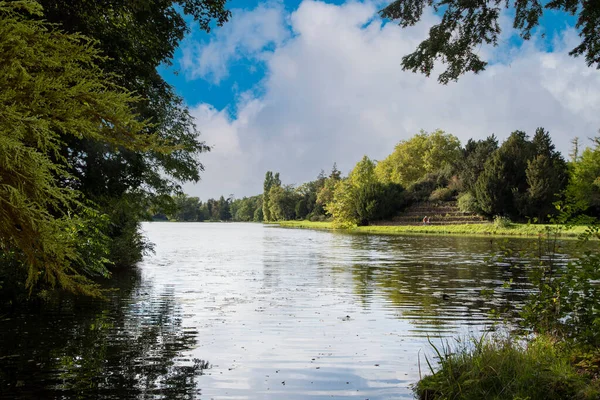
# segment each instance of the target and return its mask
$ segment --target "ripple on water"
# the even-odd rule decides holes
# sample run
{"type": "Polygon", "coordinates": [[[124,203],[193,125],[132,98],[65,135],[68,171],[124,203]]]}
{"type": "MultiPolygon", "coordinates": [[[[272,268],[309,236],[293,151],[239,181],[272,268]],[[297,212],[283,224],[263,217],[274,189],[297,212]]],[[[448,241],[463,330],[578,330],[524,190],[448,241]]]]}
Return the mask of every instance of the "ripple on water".
{"type": "Polygon", "coordinates": [[[408,386],[419,378],[419,358],[432,355],[428,340],[468,336],[487,328],[490,306],[509,300],[518,305],[519,295],[499,288],[507,278],[522,279],[516,272],[484,261],[494,246],[489,239],[429,237],[350,235],[341,233],[266,227],[256,224],[147,223],[143,230],[155,245],[156,254],[145,258],[138,268],[112,280],[120,290],[111,293],[109,302],[67,302],[40,315],[23,315],[0,322],[0,398],[99,398],[316,399],[327,398],[384,399],[412,397],[408,386]],[[483,297],[481,291],[496,288],[493,298],[483,297]]]}

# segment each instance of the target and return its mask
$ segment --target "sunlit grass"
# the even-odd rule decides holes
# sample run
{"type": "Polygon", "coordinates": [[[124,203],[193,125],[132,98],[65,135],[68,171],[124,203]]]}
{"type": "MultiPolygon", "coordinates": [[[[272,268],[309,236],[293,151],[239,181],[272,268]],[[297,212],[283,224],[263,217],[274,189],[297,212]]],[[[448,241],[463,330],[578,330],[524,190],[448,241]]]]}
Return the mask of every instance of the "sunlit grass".
{"type": "Polygon", "coordinates": [[[467,400],[492,399],[527,399],[531,400],[576,399],[597,399],[600,395],[599,383],[594,377],[593,372],[587,372],[574,365],[572,353],[550,337],[540,336],[526,344],[517,342],[509,337],[500,337],[484,338],[463,343],[432,345],[436,353],[435,361],[427,358],[421,365],[427,369],[426,374],[413,388],[418,398],[430,400],[443,399],[463,399],[467,400]]]}
{"type": "MultiPolygon", "coordinates": [[[[516,236],[537,236],[546,232],[550,229],[555,229],[561,237],[576,237],[582,234],[586,231],[587,226],[578,226],[568,227],[561,225],[525,224],[511,224],[507,227],[501,227],[497,226],[492,223],[485,224],[434,225],[413,225],[391,226],[364,226],[351,228],[345,230],[351,232],[381,234],[432,234],[449,235],[516,236]]],[[[282,221],[275,223],[279,226],[293,228],[320,229],[331,230],[335,228],[332,222],[290,221],[282,221]]]]}

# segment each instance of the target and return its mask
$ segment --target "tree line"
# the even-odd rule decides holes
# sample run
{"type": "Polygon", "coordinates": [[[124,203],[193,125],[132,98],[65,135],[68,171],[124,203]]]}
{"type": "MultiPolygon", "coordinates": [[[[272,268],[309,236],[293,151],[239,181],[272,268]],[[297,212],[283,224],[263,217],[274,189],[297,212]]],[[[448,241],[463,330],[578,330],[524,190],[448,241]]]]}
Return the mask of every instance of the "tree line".
{"type": "Polygon", "coordinates": [[[267,172],[264,183],[263,202],[264,221],[274,221],[290,219],[332,220],[340,226],[363,225],[373,221],[389,218],[415,202],[456,200],[462,211],[475,213],[491,218],[501,216],[516,221],[547,222],[557,213],[557,202],[567,203],[578,212],[596,216],[600,213],[600,139],[596,138],[581,153],[579,139],[573,140],[573,149],[569,162],[557,151],[548,132],[539,127],[530,138],[524,131],[514,131],[501,145],[494,135],[482,140],[469,140],[463,147],[458,138],[441,130],[428,133],[424,131],[398,143],[391,154],[381,161],[372,160],[365,155],[345,178],[335,167],[327,177],[322,172],[315,180],[296,187],[282,184],[277,173],[267,172]]]}
{"type": "Polygon", "coordinates": [[[293,220],[332,221],[339,226],[366,225],[374,221],[390,218],[416,202],[456,201],[459,208],[464,212],[479,214],[488,218],[501,217],[520,222],[547,222],[558,213],[557,204],[568,204],[573,212],[596,216],[600,215],[600,138],[592,138],[591,145],[580,151],[581,144],[578,138],[573,139],[573,148],[568,161],[556,150],[548,131],[539,127],[530,138],[524,131],[514,131],[501,145],[494,135],[480,140],[469,139],[463,147],[457,137],[440,130],[419,133],[398,143],[391,154],[381,161],[372,160],[365,155],[344,178],[335,163],[329,175],[322,170],[315,180],[299,185],[283,184],[279,173],[267,171],[264,179],[263,194],[251,197],[210,199],[204,203],[197,198],[181,195],[173,198],[175,209],[170,213],[157,213],[154,218],[181,221],[272,221],[293,220]]]}

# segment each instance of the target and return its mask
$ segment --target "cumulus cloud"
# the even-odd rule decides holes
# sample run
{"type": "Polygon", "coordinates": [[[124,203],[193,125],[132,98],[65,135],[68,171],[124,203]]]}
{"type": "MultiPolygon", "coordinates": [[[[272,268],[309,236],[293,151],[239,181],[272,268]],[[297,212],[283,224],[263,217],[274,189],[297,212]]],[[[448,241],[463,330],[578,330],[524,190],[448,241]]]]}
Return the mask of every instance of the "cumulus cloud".
{"type": "MultiPolygon", "coordinates": [[[[370,3],[351,3],[334,5],[305,0],[289,17],[279,8],[278,26],[271,31],[291,31],[291,36],[287,36],[262,57],[267,71],[256,92],[243,94],[232,108],[238,111],[232,116],[225,110],[217,110],[206,104],[193,110],[206,142],[215,144],[214,151],[203,158],[206,168],[201,184],[186,187],[187,192],[205,198],[234,192],[238,197],[261,193],[264,174],[267,170],[279,171],[285,183],[300,183],[313,179],[322,168],[328,170],[335,160],[342,171],[347,172],[365,154],[375,159],[382,159],[390,153],[397,142],[410,137],[421,129],[430,130],[440,128],[459,137],[463,142],[470,138],[484,138],[494,132],[501,140],[517,129],[533,133],[536,127],[543,126],[550,131],[558,148],[566,154],[571,138],[593,136],[600,124],[600,73],[567,54],[577,36],[573,31],[564,31],[550,53],[534,42],[512,49],[509,58],[493,64],[482,74],[464,76],[459,82],[443,86],[437,83],[435,74],[430,78],[402,71],[400,65],[402,56],[414,49],[438,17],[427,13],[422,24],[403,30],[393,24],[384,24],[376,15],[377,8],[370,3]]],[[[235,27],[223,32],[216,42],[230,43],[229,35],[243,37],[244,33],[235,27]]],[[[222,61],[232,57],[226,45],[222,61]]],[[[257,29],[251,23],[247,29],[257,29]]]]}
{"type": "Polygon", "coordinates": [[[206,42],[189,43],[182,48],[183,56],[179,63],[190,79],[203,78],[217,84],[228,75],[228,69],[231,63],[244,59],[248,59],[254,62],[258,62],[264,57],[265,47],[281,45],[290,32],[285,28],[283,6],[279,3],[270,3],[258,6],[255,10],[232,10],[233,21],[220,29],[218,36],[206,42]]]}

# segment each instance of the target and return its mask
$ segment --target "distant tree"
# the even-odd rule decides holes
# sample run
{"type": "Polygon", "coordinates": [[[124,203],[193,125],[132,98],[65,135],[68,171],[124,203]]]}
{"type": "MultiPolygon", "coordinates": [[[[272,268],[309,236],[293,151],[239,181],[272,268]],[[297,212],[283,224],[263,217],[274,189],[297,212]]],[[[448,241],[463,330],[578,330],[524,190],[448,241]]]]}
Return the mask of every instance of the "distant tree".
{"type": "Polygon", "coordinates": [[[594,138],[594,148],[586,147],[577,162],[573,163],[571,178],[567,190],[570,200],[578,206],[579,209],[591,211],[594,216],[600,215],[600,138],[594,138]]]}
{"type": "Polygon", "coordinates": [[[291,185],[282,186],[278,185],[274,185],[269,192],[270,204],[270,213],[272,221],[288,220],[292,220],[296,218],[295,209],[297,201],[299,200],[299,196],[291,185]]]}
{"type": "Polygon", "coordinates": [[[567,165],[560,152],[556,151],[549,134],[542,128],[538,128],[532,140],[533,149],[535,154],[533,158],[528,161],[526,172],[526,178],[528,187],[527,192],[528,217],[536,217],[538,221],[544,222],[546,218],[557,211],[553,203],[559,199],[559,195],[565,190],[568,180],[567,165]]]}
{"type": "Polygon", "coordinates": [[[271,221],[270,206],[270,197],[269,193],[274,184],[274,179],[272,171],[266,171],[265,178],[263,188],[263,213],[264,221],[271,221]]]}
{"type": "Polygon", "coordinates": [[[264,219],[263,212],[263,208],[261,203],[261,206],[256,208],[254,212],[253,221],[256,222],[262,222],[264,219]]]}
{"type": "Polygon", "coordinates": [[[417,181],[429,173],[437,172],[443,169],[453,169],[461,157],[460,142],[456,137],[441,130],[437,130],[431,133],[423,131],[410,139],[400,142],[389,156],[377,164],[377,177],[383,183],[394,183],[406,186],[417,181]]]}
{"type": "Polygon", "coordinates": [[[305,198],[301,198],[296,202],[295,209],[295,213],[296,219],[305,219],[308,214],[307,200],[305,198]]]}
{"type": "Polygon", "coordinates": [[[503,8],[514,7],[513,28],[520,32],[521,39],[530,40],[533,31],[539,24],[544,12],[559,12],[578,16],[576,27],[582,40],[569,54],[573,56],[585,55],[587,65],[600,68],[600,38],[598,34],[600,30],[600,4],[596,1],[568,0],[553,0],[545,2],[526,0],[516,0],[512,2],[502,0],[464,1],[460,0],[396,0],[379,12],[382,17],[398,21],[403,28],[414,25],[421,20],[424,9],[431,7],[434,12],[441,13],[441,21],[429,29],[429,37],[423,41],[413,53],[403,57],[402,62],[403,69],[430,75],[438,59],[448,67],[437,79],[445,84],[467,72],[482,72],[488,64],[481,59],[479,52],[482,44],[497,46],[500,38],[501,30],[499,21],[503,8]]]}
{"type": "MultiPolygon", "coordinates": [[[[537,150],[542,151],[545,132],[538,129],[536,134],[540,141],[535,143],[528,140],[527,133],[520,131],[513,132],[485,164],[484,170],[480,175],[475,186],[475,195],[480,209],[488,216],[502,215],[517,219],[526,217],[529,210],[528,201],[535,196],[542,195],[534,188],[535,192],[528,192],[529,187],[527,175],[527,169],[530,163],[537,155],[537,150]]],[[[555,157],[551,143],[545,143],[550,145],[547,150],[551,157],[555,157]]],[[[532,181],[536,176],[532,168],[530,173],[532,181]]],[[[534,166],[539,164],[534,161],[534,166]]]]}
{"type": "Polygon", "coordinates": [[[176,221],[187,222],[198,221],[201,204],[198,197],[190,197],[184,194],[181,194],[174,197],[174,200],[176,209],[175,213],[170,217],[176,221]]]}
{"type": "Polygon", "coordinates": [[[326,207],[327,211],[333,216],[335,223],[339,226],[364,225],[368,224],[377,214],[378,203],[384,186],[378,180],[375,171],[376,164],[365,155],[350,173],[347,178],[338,182],[335,188],[333,199],[326,207]]]}
{"type": "Polygon", "coordinates": [[[330,174],[324,181],[317,194],[316,203],[317,206],[321,207],[326,215],[331,216],[331,213],[327,210],[327,205],[333,201],[335,189],[337,184],[341,181],[341,172],[337,168],[336,162],[334,164],[332,170],[330,174]]]}
{"type": "Polygon", "coordinates": [[[483,140],[476,141],[470,138],[465,147],[459,165],[459,177],[466,191],[474,192],[475,183],[483,170],[486,162],[497,149],[498,147],[498,142],[495,136],[493,135],[483,140]]]}
{"type": "Polygon", "coordinates": [[[569,154],[570,160],[573,164],[579,160],[579,137],[576,137],[571,140],[572,148],[571,152],[569,154]]]}
{"type": "Polygon", "coordinates": [[[218,203],[219,205],[219,220],[223,221],[227,221],[231,220],[232,216],[230,210],[230,199],[225,199],[224,196],[221,196],[218,203]]]}

